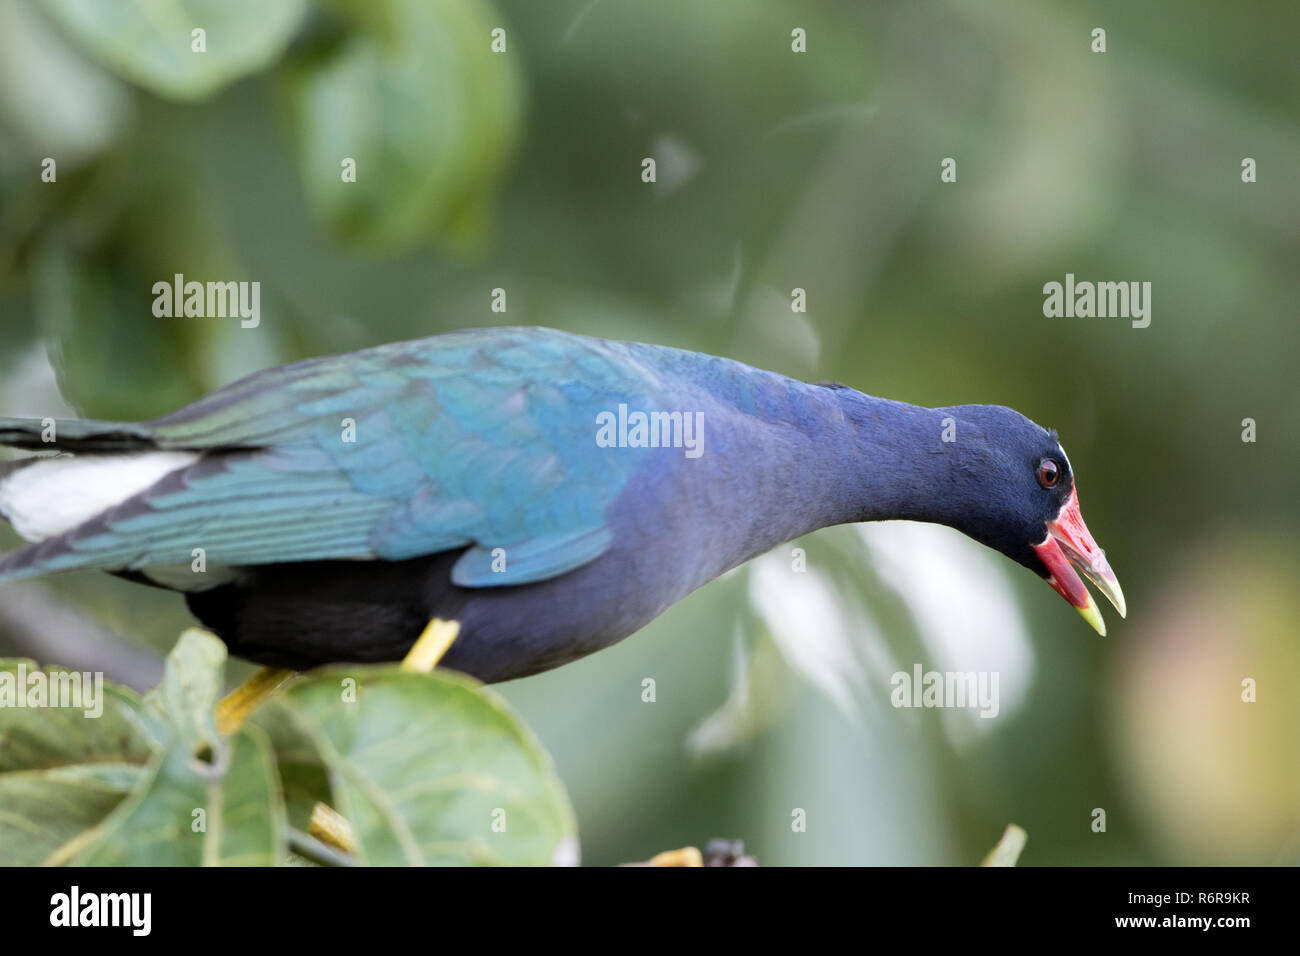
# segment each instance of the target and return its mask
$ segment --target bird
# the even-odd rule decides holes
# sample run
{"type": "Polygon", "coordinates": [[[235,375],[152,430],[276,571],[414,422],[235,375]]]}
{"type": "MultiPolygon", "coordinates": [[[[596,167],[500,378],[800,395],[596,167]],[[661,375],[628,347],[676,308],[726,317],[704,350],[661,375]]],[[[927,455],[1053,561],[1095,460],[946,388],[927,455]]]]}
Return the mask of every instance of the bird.
{"type": "Polygon", "coordinates": [[[72,419],[0,418],[0,443],[32,454],[0,466],[0,512],[26,544],[0,556],[0,583],[89,568],[183,594],[193,615],[239,658],[291,672],[326,664],[401,661],[433,630],[441,635],[431,661],[489,683],[529,676],[573,661],[630,636],[697,588],[772,548],[830,525],[897,519],[945,524],[1038,574],[1104,636],[1105,623],[1080,574],[1126,615],[1118,579],[1082,519],[1073,470],[1057,435],[1008,407],[979,404],[929,408],[872,396],[834,381],[809,383],[717,356],[651,344],[607,340],[539,327],[469,329],[264,369],[152,421],[136,423],[72,419]]]}

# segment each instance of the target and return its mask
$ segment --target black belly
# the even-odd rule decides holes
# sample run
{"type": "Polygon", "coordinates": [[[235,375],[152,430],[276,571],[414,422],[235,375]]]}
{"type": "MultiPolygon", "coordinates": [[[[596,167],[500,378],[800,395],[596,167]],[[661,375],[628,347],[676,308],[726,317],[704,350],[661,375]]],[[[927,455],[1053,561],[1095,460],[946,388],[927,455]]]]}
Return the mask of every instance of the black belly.
{"type": "Polygon", "coordinates": [[[441,664],[490,683],[525,676],[562,665],[622,639],[648,622],[681,595],[665,595],[611,552],[585,567],[542,583],[500,588],[462,588],[450,583],[451,569],[461,552],[455,551],[399,562],[365,561],[326,561],[244,568],[241,582],[186,596],[192,613],[223,640],[233,655],[259,664],[302,670],[327,663],[396,661],[402,659],[433,617],[459,621],[462,631],[441,664]]]}

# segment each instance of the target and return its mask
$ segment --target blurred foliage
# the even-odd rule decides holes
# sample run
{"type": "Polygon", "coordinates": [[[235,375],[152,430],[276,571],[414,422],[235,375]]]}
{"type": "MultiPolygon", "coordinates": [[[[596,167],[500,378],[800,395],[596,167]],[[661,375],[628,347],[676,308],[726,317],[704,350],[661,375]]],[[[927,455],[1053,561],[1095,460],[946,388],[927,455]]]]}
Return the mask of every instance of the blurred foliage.
{"type": "Polygon", "coordinates": [[[303,181],[312,208],[341,237],[379,246],[396,245],[439,231],[465,242],[478,238],[486,226],[487,206],[517,132],[519,108],[518,59],[494,55],[486,41],[490,23],[476,4],[462,0],[385,0],[355,3],[358,28],[316,40],[286,68],[285,96],[303,181]],[[342,182],[341,162],[355,162],[355,185],[342,182]],[[383,14],[383,21],[372,27],[368,19],[383,14]]]}
{"type": "Polygon", "coordinates": [[[1300,566],[1294,543],[1271,534],[1249,535],[1216,533],[1176,561],[1166,585],[1152,597],[1141,642],[1125,647],[1115,660],[1114,679],[1120,689],[1119,705],[1109,717],[1110,735],[1129,769],[1124,783],[1136,809],[1170,857],[1182,864],[1300,865],[1300,701],[1291,682],[1300,671],[1300,651],[1292,609],[1300,566]]]}
{"type": "Polygon", "coordinates": [[[128,0],[38,0],[47,13],[101,63],[159,96],[185,100],[206,98],[240,78],[270,66],[280,56],[308,8],[308,0],[154,0],[145,4],[128,0]]]}
{"type": "MultiPolygon", "coordinates": [[[[897,562],[841,528],[807,541],[808,580],[780,626],[749,583],[773,593],[795,575],[745,570],[705,588],[620,647],[504,690],[550,750],[576,805],[587,862],[647,859],[660,849],[733,833],[764,863],[928,863],[978,860],[1008,818],[1035,834],[1026,863],[1224,862],[1296,861],[1295,722],[1277,697],[1300,678],[1293,615],[1274,573],[1295,557],[1300,508],[1295,483],[1300,223],[1300,108],[1293,52],[1300,7],[1187,0],[984,3],[736,0],[321,2],[258,6],[255,29],[240,30],[241,4],[172,3],[180,30],[133,30],[104,3],[0,2],[0,403],[5,413],[151,418],[240,375],[279,362],[473,325],[533,323],[699,349],[924,405],[1002,402],[1059,431],[1079,477],[1084,512],[1122,580],[1132,614],[1100,642],[1034,577],[995,559],[1023,617],[1027,649],[989,616],[955,646],[888,572],[897,562]],[[1027,676],[995,721],[887,707],[889,672],[942,657],[953,670],[994,663],[1027,676]],[[1041,286],[1069,272],[1083,279],[1151,281],[1154,321],[1141,331],[1120,320],[1043,318],[1041,286]],[[262,322],[153,318],[151,284],[174,275],[262,282],[262,322]],[[799,651],[830,622],[840,649],[824,660],[799,651]],[[206,17],[209,60],[176,56],[206,17]],[[1240,702],[1242,677],[1259,679],[1259,703],[1240,702]],[[1089,52],[1089,30],[1107,28],[1109,52],[1089,52]],[[938,181],[942,157],[958,159],[957,183],[938,181]],[[658,158],[659,182],[640,182],[641,159],[658,158]],[[808,290],[808,314],[790,313],[792,288],[808,290]],[[1244,156],[1258,160],[1258,183],[1240,181],[1244,156]],[[40,181],[43,158],[58,159],[58,183],[40,181]],[[790,52],[793,27],[807,30],[808,53],[790,52]],[[491,312],[492,289],[508,290],[508,312],[491,312]],[[341,181],[342,158],[357,159],[357,183],[341,181]],[[490,29],[507,34],[507,53],[491,54],[490,29]],[[1240,441],[1245,417],[1258,422],[1258,442],[1240,441]],[[1094,809],[1107,809],[1107,831],[1093,831],[1094,809]]],[[[71,576],[46,585],[162,650],[188,619],[179,598],[96,576],[71,576]]],[[[965,623],[972,597],[944,586],[930,597],[965,623]]],[[[299,791],[310,796],[322,776],[308,759],[299,791]]]]}

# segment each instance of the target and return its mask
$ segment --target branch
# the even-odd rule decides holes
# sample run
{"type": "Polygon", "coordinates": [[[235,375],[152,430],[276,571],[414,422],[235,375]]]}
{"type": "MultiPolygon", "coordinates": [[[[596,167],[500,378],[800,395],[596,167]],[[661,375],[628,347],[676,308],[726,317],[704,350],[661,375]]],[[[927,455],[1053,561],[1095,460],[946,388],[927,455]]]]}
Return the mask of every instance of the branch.
{"type": "Polygon", "coordinates": [[[163,657],[126,639],[93,621],[78,610],[57,600],[42,588],[21,584],[0,586],[0,639],[17,656],[30,657],[43,664],[56,664],[77,670],[103,673],[106,679],[141,691],[159,684],[163,671],[163,657]]]}

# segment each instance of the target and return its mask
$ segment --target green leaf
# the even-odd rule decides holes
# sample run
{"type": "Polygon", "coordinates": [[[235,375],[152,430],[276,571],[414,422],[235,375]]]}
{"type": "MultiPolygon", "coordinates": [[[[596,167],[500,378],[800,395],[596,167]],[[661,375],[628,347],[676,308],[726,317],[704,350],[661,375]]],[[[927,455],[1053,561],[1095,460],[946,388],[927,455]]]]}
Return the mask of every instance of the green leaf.
{"type": "MultiPolygon", "coordinates": [[[[289,813],[295,827],[305,830],[316,802],[327,801],[348,817],[356,833],[360,860],[374,864],[540,864],[572,861],[576,854],[576,830],[570,805],[547,754],[495,695],[459,674],[412,674],[393,667],[319,673],[293,682],[259,711],[255,722],[228,739],[217,734],[214,716],[227,651],[218,639],[194,628],[183,635],[168,658],[163,680],[143,701],[126,692],[106,687],[101,719],[49,708],[0,707],[0,862],[93,865],[274,865],[288,861],[289,813]],[[344,697],[345,679],[355,682],[355,694],[344,697]]],[[[0,675],[28,667],[27,662],[0,662],[0,675]]],[[[9,679],[9,700],[13,701],[17,679],[9,679]]]]}
{"type": "Polygon", "coordinates": [[[184,632],[173,650],[167,658],[162,682],[145,696],[145,703],[166,723],[169,739],[165,742],[193,755],[202,748],[215,746],[219,738],[216,726],[214,709],[221,695],[224,670],[227,653],[224,643],[210,633],[197,628],[191,628],[184,632]]]}
{"type": "Polygon", "coordinates": [[[1002,837],[997,844],[979,865],[986,867],[1014,867],[1027,842],[1027,832],[1015,824],[1009,824],[1006,828],[1002,837]]]}
{"type": "Polygon", "coordinates": [[[548,755],[498,696],[465,676],[448,673],[416,674],[389,667],[323,671],[292,683],[267,709],[279,709],[311,740],[329,770],[334,805],[353,825],[361,861],[376,865],[522,864],[535,865],[576,861],[576,830],[572,810],[548,755]],[[344,680],[356,681],[355,702],[344,700],[344,680]]]}
{"type": "MultiPolygon", "coordinates": [[[[83,691],[79,707],[16,707],[7,695],[23,680],[30,686],[35,683],[34,674],[44,675],[47,686],[69,679],[78,673],[59,666],[40,667],[35,661],[20,659],[0,659],[0,773],[38,771],[107,761],[142,764],[148,763],[151,753],[147,738],[140,732],[144,717],[141,699],[129,689],[107,684],[93,691],[103,698],[94,700],[90,691],[83,691]]],[[[86,681],[82,673],[81,684],[92,688],[96,681],[86,681]]]]}
{"type": "Polygon", "coordinates": [[[186,630],[168,657],[162,683],[145,697],[151,732],[161,747],[144,780],[98,827],[84,834],[59,854],[57,860],[71,859],[76,865],[275,865],[284,861],[287,851],[285,812],[269,739],[260,728],[246,728],[228,739],[217,733],[214,709],[221,693],[227,650],[219,639],[200,629],[186,630]]]}
{"type": "Polygon", "coordinates": [[[375,0],[387,15],[374,11],[363,20],[374,25],[371,29],[353,29],[330,48],[299,57],[284,68],[284,97],[308,199],[316,213],[344,240],[379,246],[399,246],[433,235],[466,243],[475,241],[485,229],[485,207],[518,137],[521,108],[521,88],[516,47],[499,54],[490,51],[491,30],[499,24],[486,15],[490,8],[476,0],[375,0]],[[343,160],[355,160],[355,182],[343,181],[343,160]]]}
{"type": "Polygon", "coordinates": [[[61,393],[68,401],[86,410],[90,416],[124,420],[142,420],[156,417],[161,410],[180,406],[193,398],[194,384],[183,375],[205,342],[195,333],[202,327],[179,320],[161,320],[152,316],[150,288],[160,277],[114,252],[103,254],[82,251],[62,237],[49,236],[37,244],[33,271],[34,311],[38,333],[51,343],[51,361],[56,370],[61,393]]]}
{"type": "Polygon", "coordinates": [[[185,100],[205,99],[241,77],[264,69],[277,60],[292,37],[308,6],[306,0],[40,0],[41,6],[96,59],[120,75],[163,97],[185,100]],[[192,30],[204,30],[204,52],[195,52],[192,30]]]}
{"type": "Polygon", "coordinates": [[[142,777],[151,752],[140,726],[143,719],[141,701],[131,691],[103,685],[96,703],[83,696],[80,707],[17,707],[11,693],[24,693],[36,674],[51,688],[51,677],[64,674],[70,680],[74,672],[58,667],[41,668],[33,661],[0,660],[0,865],[35,865],[107,816],[142,777]]]}
{"type": "Polygon", "coordinates": [[[213,763],[207,764],[176,745],[155,761],[149,781],[124,802],[83,842],[84,848],[72,858],[74,865],[113,866],[279,865],[287,857],[286,826],[270,746],[264,733],[256,728],[246,728],[217,746],[213,763]]]}
{"type": "Polygon", "coordinates": [[[61,847],[100,823],[144,777],[144,767],[119,762],[51,768],[46,770],[0,774],[0,866],[38,866],[61,847]]]}
{"type": "Polygon", "coordinates": [[[289,825],[304,832],[308,830],[313,810],[318,802],[330,803],[331,795],[328,771],[311,735],[303,732],[293,721],[285,709],[273,706],[263,706],[253,716],[250,721],[263,729],[267,734],[274,752],[289,825]]]}
{"type": "Polygon", "coordinates": [[[72,172],[118,139],[132,103],[127,88],[116,78],[88,62],[30,3],[13,2],[0,5],[0,87],[6,91],[0,98],[0,116],[13,137],[12,147],[22,148],[27,155],[58,157],[58,173],[72,172]]]}

